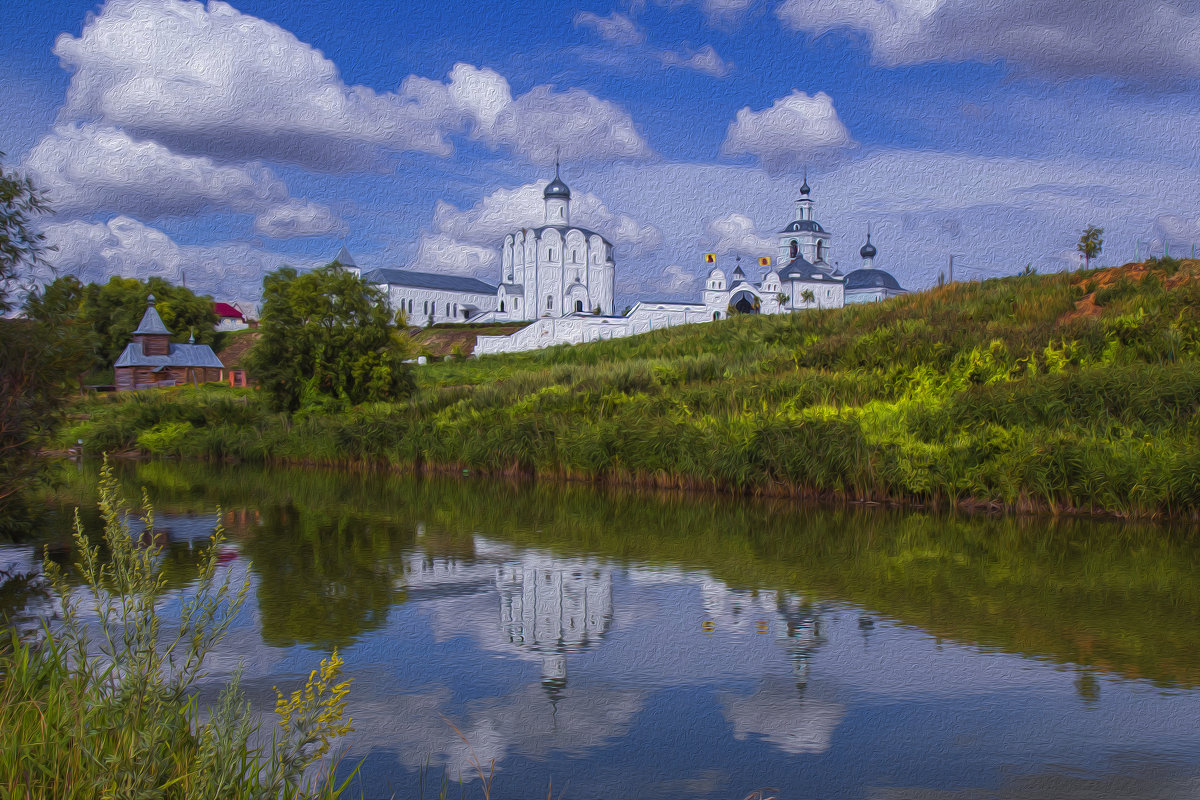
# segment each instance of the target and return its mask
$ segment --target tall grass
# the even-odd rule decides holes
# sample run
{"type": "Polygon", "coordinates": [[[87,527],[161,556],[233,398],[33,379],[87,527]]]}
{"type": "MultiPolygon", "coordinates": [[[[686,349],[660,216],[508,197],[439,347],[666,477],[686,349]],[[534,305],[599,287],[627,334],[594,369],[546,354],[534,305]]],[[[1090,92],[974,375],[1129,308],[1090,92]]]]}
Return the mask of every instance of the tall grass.
{"type": "Polygon", "coordinates": [[[86,451],[131,449],[157,456],[473,469],[664,486],[710,487],[752,493],[830,495],[942,505],[977,504],[1022,509],[1094,511],[1130,515],[1198,515],[1200,509],[1200,264],[1191,261],[957,284],[876,304],[768,317],[741,317],[591,344],[427,366],[418,372],[419,390],[410,400],[288,418],[270,413],[254,393],[186,390],[96,401],[79,409],[81,418],[63,432],[64,441],[84,440],[86,451]]]}
{"type": "MultiPolygon", "coordinates": [[[[202,675],[203,660],[220,642],[245,598],[250,579],[238,586],[218,577],[219,528],[205,551],[194,586],[182,599],[178,628],[168,632],[157,610],[167,582],[160,565],[161,549],[153,543],[139,544],[129,527],[112,471],[105,465],[100,484],[100,509],[105,528],[100,544],[88,541],[77,514],[74,535],[82,591],[73,588],[64,571],[47,557],[44,568],[57,599],[60,621],[36,640],[20,639],[14,631],[0,658],[0,796],[19,798],[262,798],[336,798],[347,784],[305,780],[306,769],[327,752],[331,741],[351,729],[344,715],[348,682],[339,682],[342,662],[336,651],[311,674],[305,687],[277,701],[280,730],[268,735],[242,696],[237,673],[213,708],[200,709],[194,687],[202,675]]],[[[153,531],[153,510],[146,501],[140,519],[146,531],[153,531]]]]}

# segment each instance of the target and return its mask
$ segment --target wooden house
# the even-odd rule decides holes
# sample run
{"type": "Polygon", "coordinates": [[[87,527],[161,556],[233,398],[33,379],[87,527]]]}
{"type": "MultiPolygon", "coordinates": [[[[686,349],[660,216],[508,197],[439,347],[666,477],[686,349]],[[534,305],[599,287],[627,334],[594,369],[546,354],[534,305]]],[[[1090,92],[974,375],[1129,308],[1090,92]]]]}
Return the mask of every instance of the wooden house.
{"type": "Polygon", "coordinates": [[[170,342],[171,331],[167,329],[155,307],[155,299],[152,294],[148,300],[148,307],[130,342],[114,364],[115,384],[118,391],[124,391],[222,380],[223,365],[209,345],[196,345],[193,340],[186,344],[170,342]]]}

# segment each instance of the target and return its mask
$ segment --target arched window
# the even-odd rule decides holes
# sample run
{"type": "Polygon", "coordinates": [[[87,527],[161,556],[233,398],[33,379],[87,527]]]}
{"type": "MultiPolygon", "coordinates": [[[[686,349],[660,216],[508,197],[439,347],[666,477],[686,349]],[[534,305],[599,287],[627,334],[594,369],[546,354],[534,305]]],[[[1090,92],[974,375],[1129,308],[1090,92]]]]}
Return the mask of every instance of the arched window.
{"type": "Polygon", "coordinates": [[[575,303],[575,312],[581,312],[584,310],[582,301],[578,300],[575,303]]]}
{"type": "Polygon", "coordinates": [[[500,303],[499,308],[500,312],[505,312],[505,305],[504,301],[500,301],[500,303]]]}
{"type": "Polygon", "coordinates": [[[446,305],[446,316],[449,317],[451,316],[450,304],[448,302],[446,305]]]}
{"type": "Polygon", "coordinates": [[[817,261],[823,260],[825,255],[825,246],[823,241],[818,240],[817,244],[816,257],[817,261]]]}
{"type": "Polygon", "coordinates": [[[720,319],[720,312],[718,311],[714,311],[713,314],[713,320],[715,321],[720,319]]]}
{"type": "Polygon", "coordinates": [[[798,253],[798,244],[797,240],[791,240],[790,245],[790,257],[795,258],[798,253]]]}
{"type": "Polygon", "coordinates": [[[552,309],[553,307],[553,297],[550,295],[548,295],[546,300],[547,304],[547,309],[552,309]]]}
{"type": "Polygon", "coordinates": [[[428,301],[424,301],[423,304],[423,314],[428,314],[428,301]]]}
{"type": "Polygon", "coordinates": [[[553,260],[553,251],[552,249],[548,249],[547,253],[548,253],[547,257],[549,260],[553,260]]]}

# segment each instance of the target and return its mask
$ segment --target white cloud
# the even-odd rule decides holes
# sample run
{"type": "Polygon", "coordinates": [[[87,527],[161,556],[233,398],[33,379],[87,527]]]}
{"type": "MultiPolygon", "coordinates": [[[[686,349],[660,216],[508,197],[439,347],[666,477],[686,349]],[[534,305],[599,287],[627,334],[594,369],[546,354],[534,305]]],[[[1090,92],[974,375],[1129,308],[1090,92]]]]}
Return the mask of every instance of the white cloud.
{"type": "Polygon", "coordinates": [[[1015,0],[1003,3],[986,0],[895,0],[885,3],[874,0],[786,0],[775,11],[785,26],[814,35],[842,27],[867,33],[875,58],[889,66],[938,60],[1003,59],[1035,69],[1068,76],[1110,75],[1139,78],[1170,79],[1200,74],[1200,10],[1192,0],[1146,3],[1139,0],[1111,0],[1100,6],[1086,0],[1015,0]]]}
{"type": "Polygon", "coordinates": [[[774,240],[769,236],[762,235],[753,220],[741,213],[734,212],[710,221],[706,227],[709,237],[712,242],[712,252],[720,254],[742,255],[756,258],[760,256],[773,254],[776,247],[774,240]]]}
{"type": "Polygon", "coordinates": [[[92,124],[58,125],[27,154],[23,166],[46,193],[55,212],[66,215],[83,214],[101,210],[150,217],[185,215],[223,207],[238,212],[259,214],[256,229],[268,235],[296,235],[300,229],[313,233],[327,233],[340,229],[341,223],[328,208],[292,198],[283,182],[261,164],[221,165],[206,157],[179,155],[156,141],[136,140],[116,128],[92,124]]]}
{"type": "Polygon", "coordinates": [[[537,86],[515,100],[499,118],[493,141],[509,145],[537,164],[552,164],[560,148],[562,158],[578,162],[604,160],[650,158],[652,152],[627,111],[578,88],[556,93],[550,86],[537,86]]]}
{"type": "Polygon", "coordinates": [[[619,66],[645,66],[660,65],[693,70],[714,77],[726,77],[732,70],[734,65],[721,58],[712,45],[705,45],[695,51],[685,46],[678,50],[660,49],[648,45],[646,33],[630,17],[614,12],[608,17],[601,17],[591,12],[581,11],[574,18],[574,26],[590,28],[606,42],[619,48],[615,53],[610,47],[600,52],[585,52],[585,57],[595,62],[619,66]]]}
{"type": "Polygon", "coordinates": [[[660,51],[656,56],[664,65],[694,70],[715,77],[725,77],[733,70],[733,64],[722,59],[711,45],[706,45],[696,51],[692,52],[660,51]]]}
{"type": "Polygon", "coordinates": [[[274,238],[288,238],[346,233],[348,228],[328,207],[310,202],[293,199],[267,209],[257,216],[254,223],[255,232],[274,238]]]}
{"type": "MultiPolygon", "coordinates": [[[[252,300],[260,296],[262,276],[287,262],[299,267],[317,265],[291,259],[242,244],[221,244],[205,246],[179,245],[163,232],[128,217],[118,216],[105,223],[69,222],[44,225],[47,244],[57,248],[48,258],[59,274],[72,274],[85,282],[102,282],[115,275],[143,279],[161,277],[173,283],[182,283],[185,276],[188,288],[225,300],[252,300]]],[[[41,275],[42,281],[51,276],[41,275]]]]}
{"type": "Polygon", "coordinates": [[[110,0],[77,37],[61,34],[53,50],[72,73],[61,120],[98,122],[127,130],[132,136],[157,140],[174,150],[234,160],[269,158],[329,169],[368,165],[383,151],[414,151],[446,156],[454,149],[446,136],[466,130],[492,147],[509,147],[538,163],[546,163],[558,145],[573,159],[646,158],[652,153],[626,111],[578,88],[560,92],[542,85],[513,100],[507,81],[495,71],[456,64],[448,82],[410,75],[394,93],[344,83],[336,66],[319,51],[278,26],[213,0],[206,5],[185,0],[110,0]]]}
{"type": "Polygon", "coordinates": [[[646,36],[633,20],[626,16],[616,12],[607,17],[602,17],[594,13],[586,11],[579,11],[573,19],[575,27],[584,27],[592,29],[602,38],[607,41],[618,44],[629,45],[641,44],[645,42],[646,36]]]}
{"type": "Polygon", "coordinates": [[[499,250],[497,244],[482,244],[456,239],[444,233],[423,233],[419,241],[414,261],[419,267],[430,271],[466,274],[496,282],[499,260],[499,250]]]}
{"type": "MultiPolygon", "coordinates": [[[[435,209],[431,233],[424,234],[418,247],[417,263],[424,268],[442,271],[460,271],[496,278],[486,272],[495,270],[500,244],[506,234],[523,227],[537,227],[545,223],[543,192],[547,182],[540,181],[513,189],[499,189],[488,195],[470,209],[463,210],[440,200],[435,209]]],[[[660,246],[663,240],[662,232],[653,225],[641,223],[629,215],[613,212],[593,193],[573,191],[570,211],[572,224],[595,230],[614,243],[618,262],[623,257],[644,255],[660,246]]]]}
{"type": "Polygon", "coordinates": [[[738,111],[735,120],[729,124],[721,153],[728,155],[751,154],[767,165],[779,167],[794,166],[822,151],[828,152],[853,145],[849,132],[839,118],[830,97],[822,91],[812,96],[794,89],[791,94],[779,99],[769,108],[756,112],[747,106],[738,111]]]}
{"type": "Polygon", "coordinates": [[[673,295],[692,299],[700,284],[699,277],[693,272],[678,264],[673,264],[666,267],[662,272],[656,284],[657,289],[673,295]]]}
{"type": "Polygon", "coordinates": [[[701,0],[701,9],[709,20],[718,23],[729,23],[739,21],[755,5],[755,0],[701,0]]]}
{"type": "MultiPolygon", "coordinates": [[[[699,6],[702,13],[710,24],[722,27],[729,27],[740,22],[756,4],[757,0],[654,0],[658,5],[673,8],[694,4],[699,6]]],[[[639,8],[645,6],[645,0],[633,0],[630,7],[639,8]]]]}

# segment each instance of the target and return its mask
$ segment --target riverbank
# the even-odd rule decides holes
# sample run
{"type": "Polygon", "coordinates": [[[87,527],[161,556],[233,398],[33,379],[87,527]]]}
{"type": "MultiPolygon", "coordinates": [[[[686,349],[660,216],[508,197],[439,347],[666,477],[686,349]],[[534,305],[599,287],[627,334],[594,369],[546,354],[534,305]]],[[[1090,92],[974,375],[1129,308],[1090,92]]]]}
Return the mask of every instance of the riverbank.
{"type": "Polygon", "coordinates": [[[151,456],[457,470],[769,494],[1020,510],[1196,518],[1200,510],[1200,262],[1166,260],[1112,269],[956,284],[884,303],[783,316],[746,316],[626,339],[505,356],[431,364],[417,370],[418,391],[405,402],[301,410],[291,418],[271,412],[255,392],[213,387],[105,396],[81,403],[58,438],[64,448],[82,439],[85,454],[127,449],[151,456]]]}

